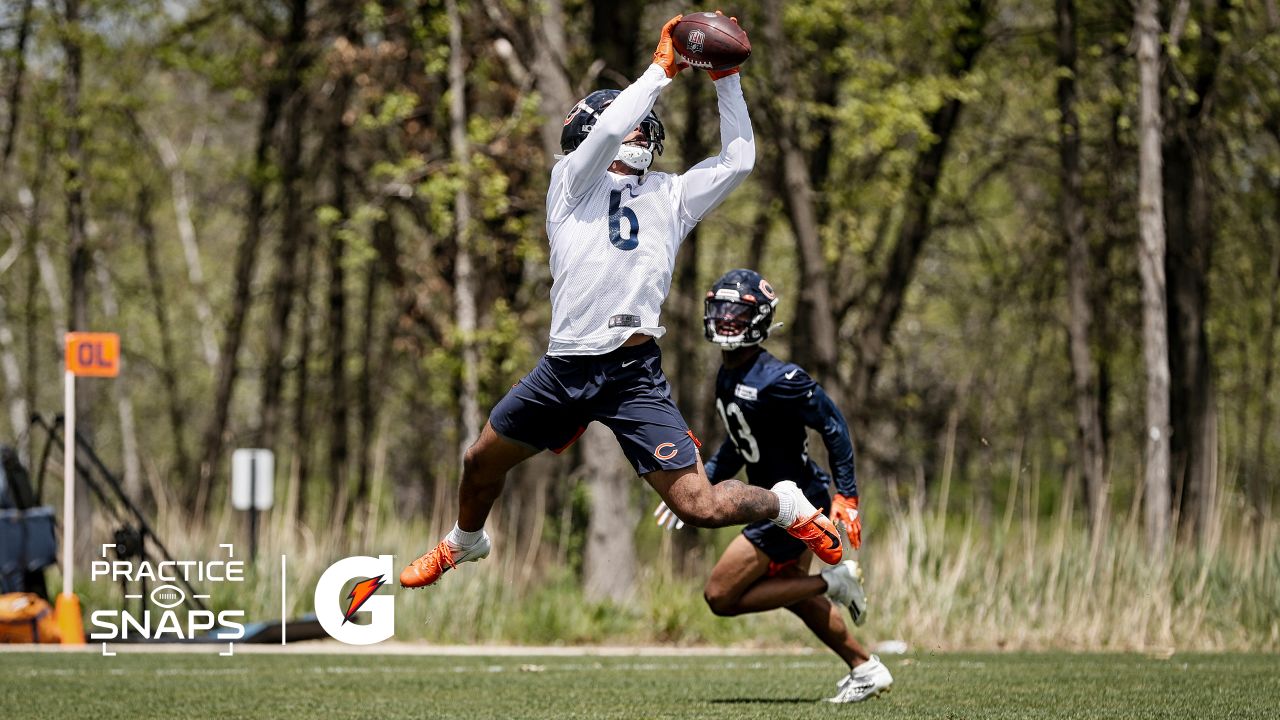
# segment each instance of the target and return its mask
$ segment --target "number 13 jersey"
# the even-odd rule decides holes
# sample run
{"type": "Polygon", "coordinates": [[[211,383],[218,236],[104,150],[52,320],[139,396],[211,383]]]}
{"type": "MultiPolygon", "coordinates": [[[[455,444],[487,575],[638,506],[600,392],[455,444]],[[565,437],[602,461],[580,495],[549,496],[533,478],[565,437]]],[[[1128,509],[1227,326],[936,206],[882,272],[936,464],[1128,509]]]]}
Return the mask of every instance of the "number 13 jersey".
{"type": "Polygon", "coordinates": [[[816,484],[824,488],[831,478],[808,456],[806,428],[813,428],[821,434],[833,472],[837,491],[848,497],[857,496],[853,449],[848,427],[840,411],[818,383],[796,364],[784,362],[763,350],[743,366],[731,369],[720,367],[716,383],[716,406],[729,436],[706,465],[707,476],[713,483],[732,477],[745,466],[749,484],[768,487],[781,480],[793,480],[805,491],[816,484]]]}

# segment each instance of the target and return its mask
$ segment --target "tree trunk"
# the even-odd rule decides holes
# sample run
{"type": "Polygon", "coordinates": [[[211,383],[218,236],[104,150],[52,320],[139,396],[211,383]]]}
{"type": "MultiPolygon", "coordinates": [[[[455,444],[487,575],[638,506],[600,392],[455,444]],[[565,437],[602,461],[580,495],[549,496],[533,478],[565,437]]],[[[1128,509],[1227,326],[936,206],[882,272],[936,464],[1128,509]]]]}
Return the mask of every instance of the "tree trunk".
{"type": "MultiPolygon", "coordinates": [[[[302,252],[302,280],[299,294],[302,305],[299,322],[298,361],[296,365],[295,392],[293,407],[293,421],[289,427],[287,444],[292,461],[286,498],[288,521],[305,522],[308,504],[308,483],[313,444],[306,431],[312,424],[310,413],[310,359],[312,350],[313,314],[311,295],[316,263],[314,236],[307,235],[302,252]]],[[[331,486],[331,517],[336,521],[342,518],[345,499],[340,492],[340,487],[334,482],[331,486]]]]}
{"type": "MultiPolygon", "coordinates": [[[[66,58],[66,67],[62,84],[64,121],[66,125],[64,160],[66,203],[66,219],[70,268],[70,318],[67,326],[73,331],[88,329],[88,290],[87,279],[90,263],[84,193],[86,163],[82,147],[83,141],[80,125],[80,95],[83,69],[82,48],[80,44],[79,0],[65,0],[65,25],[62,29],[62,45],[66,58]]],[[[81,402],[82,415],[88,416],[91,405],[86,395],[78,394],[86,402],[81,402]]]]}
{"type": "Polygon", "coordinates": [[[168,176],[179,238],[182,245],[192,292],[191,292],[200,329],[201,346],[206,364],[212,369],[218,366],[218,354],[213,315],[204,278],[195,226],[192,216],[186,173],[180,156],[169,139],[155,129],[142,128],[156,152],[168,176]]]}
{"type": "MultiPolygon", "coordinates": [[[[89,330],[89,299],[88,276],[91,265],[84,194],[87,176],[81,129],[81,91],[83,75],[82,31],[79,14],[79,0],[65,0],[64,24],[60,29],[61,41],[66,63],[62,85],[65,131],[62,163],[65,172],[64,181],[69,278],[70,314],[67,327],[73,331],[89,330]]],[[[74,379],[77,401],[75,410],[77,434],[92,441],[92,420],[96,394],[93,384],[74,379]]],[[[75,518],[63,518],[63,522],[74,522],[81,527],[89,527],[95,503],[86,484],[77,476],[75,495],[82,500],[77,504],[75,518]]],[[[76,550],[78,554],[90,551],[91,543],[87,533],[80,533],[76,550]]],[[[75,447],[76,437],[64,438],[75,447]]]]}
{"type": "Polygon", "coordinates": [[[275,449],[282,401],[286,351],[293,306],[297,292],[298,254],[309,245],[306,211],[301,186],[303,125],[309,113],[307,92],[302,87],[302,74],[309,61],[308,54],[300,47],[305,38],[309,0],[290,0],[290,51],[285,55],[286,71],[286,103],[280,166],[282,213],[279,243],[275,251],[270,318],[266,330],[261,414],[260,442],[263,448],[275,449]]]}
{"type": "Polygon", "coordinates": [[[230,318],[227,323],[216,376],[213,409],[203,440],[203,449],[196,492],[193,498],[193,517],[202,518],[223,452],[234,386],[239,373],[238,353],[243,340],[243,330],[252,302],[251,290],[266,209],[266,192],[271,162],[269,156],[285,93],[284,83],[272,80],[263,97],[263,111],[259,124],[253,165],[248,176],[248,195],[245,216],[245,232],[236,254],[230,318]]]}
{"type": "Polygon", "coordinates": [[[1143,313],[1143,351],[1146,377],[1145,469],[1144,473],[1145,519],[1149,555],[1154,560],[1164,560],[1167,544],[1170,508],[1169,479],[1170,387],[1165,277],[1165,236],[1163,202],[1160,95],[1160,31],[1156,0],[1139,0],[1135,8],[1135,28],[1139,77],[1139,221],[1141,240],[1138,259],[1142,283],[1143,313]]]}
{"type": "Polygon", "coordinates": [[[456,0],[446,0],[450,27],[449,92],[450,150],[460,178],[455,198],[455,219],[456,245],[454,289],[455,297],[455,324],[461,347],[462,377],[460,404],[463,436],[459,450],[459,457],[480,434],[481,418],[478,401],[479,389],[479,355],[476,343],[476,333],[478,326],[477,292],[471,234],[470,146],[467,134],[465,67],[466,61],[462,44],[462,24],[456,0]]]}
{"type": "Polygon", "coordinates": [[[540,21],[541,32],[536,35],[533,69],[541,98],[540,107],[547,120],[543,124],[543,140],[549,166],[554,161],[553,155],[560,151],[560,136],[562,124],[559,120],[565,116],[576,99],[565,69],[563,56],[565,35],[563,13],[560,0],[548,0],[541,4],[542,10],[540,21]]]}
{"type": "Polygon", "coordinates": [[[185,440],[186,426],[185,404],[178,382],[178,363],[175,352],[163,280],[164,276],[159,263],[154,227],[151,220],[151,202],[149,192],[144,185],[139,190],[137,196],[137,226],[142,239],[150,288],[160,341],[162,365],[159,369],[168,400],[168,406],[175,456],[175,469],[180,489],[187,491],[194,479],[191,473],[191,463],[185,440]]]}
{"type": "Polygon", "coordinates": [[[34,0],[24,0],[21,11],[14,50],[13,69],[10,74],[11,80],[7,95],[9,109],[4,137],[3,157],[0,161],[0,172],[7,172],[8,164],[14,150],[19,122],[26,65],[25,50],[31,29],[34,0]]]}
{"type": "Polygon", "coordinates": [[[563,53],[565,49],[563,12],[561,0],[547,0],[538,4],[541,12],[518,20],[496,0],[485,0],[485,10],[503,36],[494,42],[496,52],[507,66],[513,80],[523,85],[531,74],[538,89],[539,109],[545,120],[541,128],[541,137],[548,167],[555,163],[554,155],[560,153],[561,120],[567,113],[576,99],[565,70],[563,53]],[[530,58],[527,66],[523,58],[530,58]],[[522,22],[531,26],[521,27],[522,22]]]}
{"type": "MultiPolygon", "coordinates": [[[[28,411],[34,411],[38,406],[38,382],[42,344],[38,342],[36,302],[41,266],[40,255],[41,241],[40,204],[43,193],[48,161],[48,125],[43,125],[40,130],[36,162],[35,177],[30,190],[19,192],[19,202],[26,216],[26,231],[27,271],[25,293],[24,322],[23,326],[26,339],[26,382],[24,390],[28,411]]],[[[31,458],[35,457],[36,447],[35,433],[30,433],[25,446],[19,449],[20,458],[26,466],[32,467],[31,458]]],[[[55,312],[54,318],[62,316],[55,312]]]]}
{"type": "MultiPolygon", "coordinates": [[[[10,328],[4,295],[0,295],[0,372],[7,387],[5,394],[9,399],[9,413],[13,439],[20,437],[26,427],[29,411],[26,399],[22,391],[23,385],[14,340],[14,336],[10,328]]],[[[28,378],[28,383],[34,382],[34,378],[28,378]]]]}
{"type": "Polygon", "coordinates": [[[1230,32],[1227,19],[1233,11],[1231,0],[1216,0],[1199,4],[1197,48],[1176,60],[1192,91],[1170,101],[1169,127],[1164,148],[1164,184],[1168,247],[1166,256],[1167,302],[1172,404],[1171,409],[1171,479],[1182,538],[1198,537],[1198,529],[1209,527],[1217,495],[1217,407],[1207,326],[1209,311],[1209,276],[1216,233],[1212,209],[1214,179],[1210,162],[1213,140],[1210,119],[1226,34],[1230,32]]]}
{"type": "MultiPolygon", "coordinates": [[[[366,266],[361,340],[359,344],[361,361],[356,387],[359,418],[356,450],[355,455],[358,472],[358,480],[354,497],[354,507],[366,509],[363,517],[356,518],[361,524],[361,532],[368,533],[370,520],[377,512],[378,508],[369,504],[372,459],[371,450],[377,416],[373,384],[375,355],[385,359],[389,354],[390,347],[381,353],[375,353],[376,336],[375,326],[378,316],[378,291],[381,279],[381,271],[378,261],[369,261],[366,266]]],[[[391,219],[387,218],[376,223],[373,230],[375,244],[384,243],[394,244],[394,240],[377,237],[394,232],[391,219]]]]}
{"type": "MultiPolygon", "coordinates": [[[[871,396],[875,381],[889,347],[893,330],[899,317],[923,247],[932,230],[932,208],[951,139],[963,107],[961,99],[953,98],[928,115],[927,120],[934,142],[922,150],[914,165],[906,196],[903,217],[889,263],[874,304],[868,311],[857,333],[859,354],[854,374],[853,397],[855,407],[863,407],[871,396]]],[[[951,75],[961,77],[971,71],[985,42],[984,32],[988,18],[983,0],[968,0],[966,7],[967,22],[957,29],[951,40],[952,52],[951,75]]]]}
{"type": "Polygon", "coordinates": [[[1193,538],[1211,515],[1216,486],[1216,414],[1209,343],[1206,328],[1208,309],[1208,276],[1214,231],[1210,215],[1206,172],[1196,148],[1177,131],[1165,148],[1164,184],[1167,227],[1166,273],[1171,405],[1171,487],[1181,537],[1193,538]]]}
{"type": "Polygon", "coordinates": [[[635,589],[637,564],[634,543],[634,530],[639,519],[631,498],[634,481],[632,473],[622,470],[627,464],[615,439],[606,427],[599,423],[592,423],[580,440],[590,499],[583,568],[584,594],[593,602],[608,601],[623,603],[631,597],[635,589]]]}
{"type": "MultiPolygon", "coordinates": [[[[119,359],[120,375],[110,385],[116,401],[122,447],[121,452],[122,456],[124,489],[131,498],[140,498],[142,491],[142,476],[139,446],[134,409],[130,393],[130,377],[126,370],[127,348],[123,348],[119,359]]],[[[120,311],[105,255],[101,249],[96,249],[93,257],[94,267],[102,299],[102,309],[109,326],[123,329],[120,311]]],[[[121,333],[127,336],[132,333],[121,333]]]]}
{"type": "MultiPolygon", "coordinates": [[[[329,466],[336,497],[343,498],[337,518],[348,525],[351,521],[352,489],[349,485],[349,439],[348,386],[346,374],[347,352],[347,304],[345,270],[345,241],[341,232],[349,218],[347,187],[350,171],[347,155],[349,131],[345,118],[352,82],[351,73],[344,60],[339,58],[342,68],[335,84],[329,151],[333,159],[331,182],[332,204],[338,213],[338,222],[330,228],[328,243],[329,280],[328,285],[328,350],[330,354],[329,379],[330,418],[329,466]]],[[[341,40],[351,45],[359,43],[352,19],[356,10],[343,4],[336,9],[343,14],[341,40]]]]}
{"type": "MultiPolygon", "coordinates": [[[[35,172],[30,188],[21,188],[18,193],[18,201],[24,215],[25,227],[23,235],[27,260],[22,329],[26,339],[26,358],[24,393],[24,403],[29,414],[38,408],[39,371],[41,364],[41,349],[48,346],[37,341],[39,334],[37,327],[37,287],[40,283],[42,271],[47,267],[47,280],[56,284],[56,273],[53,269],[51,260],[43,249],[41,237],[41,207],[48,167],[50,139],[48,124],[42,124],[38,135],[35,172]]],[[[32,467],[31,459],[37,453],[35,433],[27,435],[27,443],[18,449],[20,460],[28,467],[32,467]]],[[[65,317],[63,307],[51,305],[55,327],[60,324],[59,318],[65,317]]],[[[30,418],[23,417],[23,430],[30,418]]],[[[57,293],[50,291],[51,297],[57,293]]]]}
{"type": "MultiPolygon", "coordinates": [[[[56,342],[59,351],[63,351],[70,315],[68,309],[66,297],[59,283],[57,268],[52,256],[41,239],[37,238],[34,242],[34,252],[40,275],[41,283],[45,290],[49,305],[56,342]]],[[[63,361],[60,355],[58,362],[63,361]]]]}
{"type": "MultiPolygon", "coordinates": [[[[1262,343],[1263,375],[1260,386],[1261,407],[1257,426],[1253,461],[1248,470],[1248,493],[1253,510],[1257,515],[1257,527],[1261,527],[1270,514],[1271,506],[1271,494],[1267,480],[1273,475],[1267,471],[1267,446],[1271,428],[1273,408],[1272,395],[1275,376],[1275,343],[1280,320],[1280,244],[1273,244],[1268,295],[1268,318],[1262,343]]],[[[1280,205],[1276,211],[1280,216],[1280,205]]]]}
{"type": "Polygon", "coordinates": [[[1104,463],[1105,459],[1098,387],[1095,379],[1092,346],[1092,317],[1090,301],[1089,245],[1085,235],[1080,163],[1080,125],[1076,110],[1076,8],[1074,0],[1057,0],[1058,104],[1061,117],[1059,150],[1061,187],[1060,211],[1065,244],[1068,250],[1069,342],[1075,401],[1079,452],[1077,464],[1083,480],[1090,528],[1096,537],[1103,527],[1108,500],[1104,463]]]}
{"type": "MultiPolygon", "coordinates": [[[[799,133],[788,119],[792,114],[780,111],[782,107],[797,103],[794,88],[786,79],[791,76],[788,59],[783,52],[770,53],[769,76],[775,79],[773,86],[774,101],[779,109],[774,115],[779,121],[775,134],[780,152],[781,174],[774,174],[779,195],[783,198],[796,242],[797,252],[798,285],[794,324],[791,333],[791,359],[804,367],[828,388],[832,394],[837,394],[837,333],[825,258],[820,235],[820,223],[815,206],[813,189],[810,183],[809,166],[802,149],[796,144],[799,133]]],[[[765,35],[770,47],[783,48],[788,46],[784,37],[782,3],[770,3],[766,20],[765,35]]]]}

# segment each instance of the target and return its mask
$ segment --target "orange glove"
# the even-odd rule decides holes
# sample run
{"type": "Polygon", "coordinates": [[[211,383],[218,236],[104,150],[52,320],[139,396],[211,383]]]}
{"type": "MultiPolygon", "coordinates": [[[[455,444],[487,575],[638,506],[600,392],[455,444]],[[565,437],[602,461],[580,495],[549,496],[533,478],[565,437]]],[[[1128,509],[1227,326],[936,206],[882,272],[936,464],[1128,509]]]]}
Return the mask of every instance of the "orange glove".
{"type": "Polygon", "coordinates": [[[846,497],[840,494],[836,494],[833,499],[830,517],[833,523],[839,525],[843,524],[852,547],[856,550],[860,548],[861,542],[861,521],[858,509],[858,497],[846,497]]]}
{"type": "Polygon", "coordinates": [[[679,14],[670,19],[662,28],[660,40],[653,56],[653,63],[662,67],[668,78],[672,78],[688,65],[684,63],[677,62],[676,54],[674,50],[671,35],[672,28],[682,19],[683,15],[679,14]]]}
{"type": "MultiPolygon", "coordinates": [[[[723,71],[711,70],[707,71],[712,80],[715,81],[731,75],[739,73],[739,67],[734,67],[723,71]]],[[[735,16],[731,16],[730,20],[736,24],[738,24],[738,20],[735,16]]],[[[717,9],[715,14],[724,16],[721,10],[717,9]]]]}

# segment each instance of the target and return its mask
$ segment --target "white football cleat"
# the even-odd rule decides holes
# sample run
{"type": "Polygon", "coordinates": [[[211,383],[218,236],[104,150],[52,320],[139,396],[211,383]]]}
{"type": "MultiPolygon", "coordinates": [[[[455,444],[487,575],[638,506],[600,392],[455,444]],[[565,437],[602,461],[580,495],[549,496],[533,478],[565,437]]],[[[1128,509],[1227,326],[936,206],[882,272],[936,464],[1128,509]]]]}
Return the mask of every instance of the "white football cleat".
{"type": "Polygon", "coordinates": [[[847,676],[838,683],[836,695],[826,700],[831,703],[850,703],[862,701],[890,691],[893,679],[886,666],[883,665],[877,656],[872,655],[869,660],[853,668],[847,676]]]}
{"type": "Polygon", "coordinates": [[[834,602],[848,607],[854,624],[860,627],[866,620],[867,599],[862,582],[862,569],[856,560],[845,560],[837,565],[822,571],[821,574],[828,586],[825,595],[834,602]]]}

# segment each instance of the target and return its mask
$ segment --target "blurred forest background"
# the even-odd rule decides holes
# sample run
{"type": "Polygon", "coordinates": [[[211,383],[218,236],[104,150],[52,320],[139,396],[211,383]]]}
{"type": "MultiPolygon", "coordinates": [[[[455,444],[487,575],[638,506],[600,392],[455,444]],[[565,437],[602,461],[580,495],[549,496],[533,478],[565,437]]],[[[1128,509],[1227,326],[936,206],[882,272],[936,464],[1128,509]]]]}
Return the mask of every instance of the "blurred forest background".
{"type": "MultiPolygon", "coordinates": [[[[939,645],[1280,648],[1280,532],[1272,512],[1280,454],[1276,355],[1280,305],[1280,16],[1276,0],[814,0],[723,5],[750,32],[755,52],[741,73],[760,148],[754,175],[684,243],[666,310],[665,366],[689,423],[712,449],[724,435],[711,403],[717,353],[701,336],[702,295],[710,281],[732,267],[758,268],[780,290],[783,328],[766,347],[808,368],[840,403],[855,433],[873,608],[868,634],[939,645]]],[[[80,382],[80,426],[182,556],[241,535],[227,499],[230,450],[243,446],[275,450],[277,491],[262,554],[293,553],[299,588],[344,554],[391,552],[404,561],[427,549],[454,518],[459,458],[490,408],[546,348],[550,285],[542,203],[564,112],[591,89],[625,86],[647,66],[661,24],[685,5],[593,0],[7,0],[0,14],[0,439],[35,455],[27,417],[61,408],[61,337],[69,328],[119,331],[126,361],[119,380],[80,382]]],[[[542,455],[513,472],[493,523],[495,556],[403,601],[401,637],[515,641],[791,642],[800,625],[786,616],[755,624],[715,619],[701,603],[700,580],[732,531],[660,534],[647,515],[657,498],[629,469],[607,432],[591,432],[565,456],[542,455]],[[421,623],[450,607],[451,623],[421,623]]],[[[657,103],[669,137],[657,169],[676,172],[719,150],[714,88],[703,72],[681,74],[657,103]]],[[[254,598],[229,599],[271,612],[270,572],[254,598]]]]}

